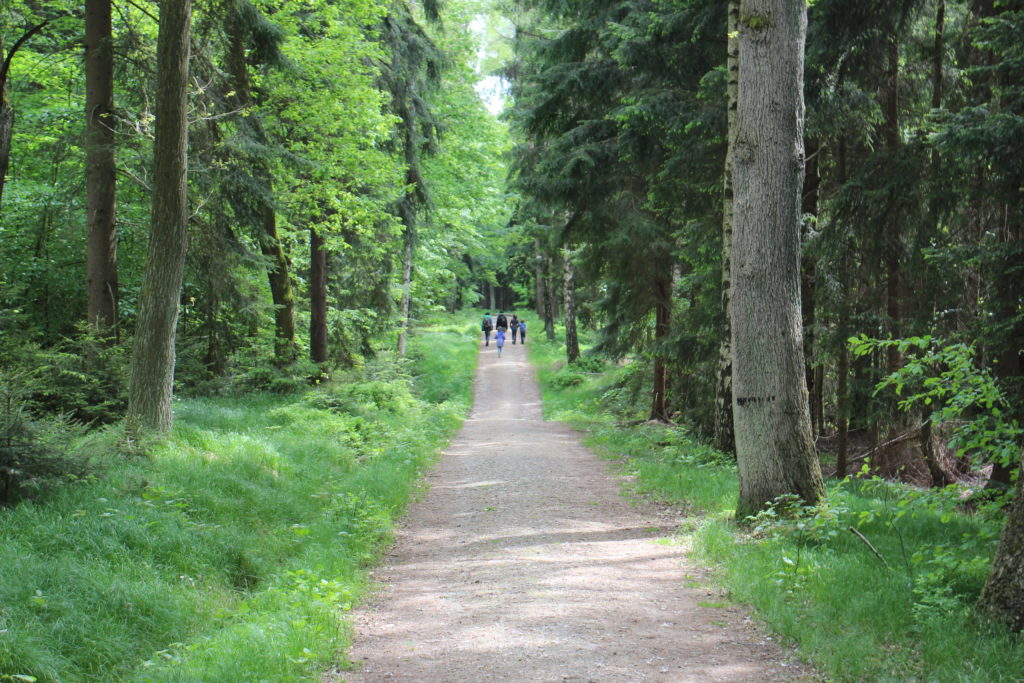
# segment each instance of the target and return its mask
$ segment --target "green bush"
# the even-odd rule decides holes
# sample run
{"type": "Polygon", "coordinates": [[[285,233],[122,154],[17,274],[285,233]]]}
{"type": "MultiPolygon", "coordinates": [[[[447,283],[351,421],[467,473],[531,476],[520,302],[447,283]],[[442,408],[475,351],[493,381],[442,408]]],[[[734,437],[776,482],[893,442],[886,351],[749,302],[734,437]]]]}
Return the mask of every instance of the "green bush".
{"type": "Polygon", "coordinates": [[[53,489],[60,483],[81,479],[89,469],[88,459],[72,448],[73,441],[83,431],[80,426],[61,416],[44,420],[34,418],[28,413],[25,395],[27,391],[16,373],[0,370],[0,506],[12,504],[24,499],[38,497],[53,489]]]}

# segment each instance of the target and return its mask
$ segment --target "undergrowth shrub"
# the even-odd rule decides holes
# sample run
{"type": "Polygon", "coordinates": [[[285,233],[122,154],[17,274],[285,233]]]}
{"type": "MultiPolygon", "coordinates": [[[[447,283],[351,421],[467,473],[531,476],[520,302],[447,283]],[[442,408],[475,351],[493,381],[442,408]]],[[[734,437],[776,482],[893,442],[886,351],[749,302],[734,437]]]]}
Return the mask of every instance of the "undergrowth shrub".
{"type": "Polygon", "coordinates": [[[72,448],[73,441],[84,431],[81,426],[62,416],[39,420],[29,414],[25,395],[28,390],[19,380],[24,379],[23,373],[0,370],[0,506],[7,505],[29,498],[39,497],[63,483],[81,479],[89,470],[88,459],[72,448]]]}

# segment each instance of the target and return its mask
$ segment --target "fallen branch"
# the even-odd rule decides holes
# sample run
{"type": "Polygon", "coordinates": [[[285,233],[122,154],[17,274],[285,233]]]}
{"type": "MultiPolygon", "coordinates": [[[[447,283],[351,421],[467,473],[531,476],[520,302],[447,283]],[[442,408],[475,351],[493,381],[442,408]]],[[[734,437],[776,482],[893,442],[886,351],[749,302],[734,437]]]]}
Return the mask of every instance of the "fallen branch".
{"type": "Polygon", "coordinates": [[[887,569],[891,570],[890,566],[886,560],[864,535],[852,526],[847,529],[860,539],[870,550],[883,564],[887,569]]]}

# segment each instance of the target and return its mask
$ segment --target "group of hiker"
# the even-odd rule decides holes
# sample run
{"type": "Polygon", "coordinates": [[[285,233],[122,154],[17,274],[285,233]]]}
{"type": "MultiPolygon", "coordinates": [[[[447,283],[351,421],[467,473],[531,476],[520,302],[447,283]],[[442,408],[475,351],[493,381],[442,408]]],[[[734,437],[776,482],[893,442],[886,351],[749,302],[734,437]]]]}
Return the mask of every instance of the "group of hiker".
{"type": "Polygon", "coordinates": [[[513,346],[515,344],[518,336],[523,345],[526,340],[527,325],[524,320],[520,320],[517,315],[513,314],[511,320],[507,319],[503,312],[499,312],[498,316],[493,320],[490,313],[485,314],[481,326],[485,342],[485,346],[489,346],[491,332],[494,331],[497,351],[500,357],[506,339],[506,335],[510,333],[513,346]]]}

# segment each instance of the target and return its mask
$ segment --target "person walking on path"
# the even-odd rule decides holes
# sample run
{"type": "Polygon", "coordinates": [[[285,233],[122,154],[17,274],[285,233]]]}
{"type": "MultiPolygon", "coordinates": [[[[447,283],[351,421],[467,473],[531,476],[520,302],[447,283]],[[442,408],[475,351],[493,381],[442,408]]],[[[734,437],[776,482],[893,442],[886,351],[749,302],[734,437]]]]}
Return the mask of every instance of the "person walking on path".
{"type": "Polygon", "coordinates": [[[524,319],[519,322],[519,326],[520,340],[521,344],[525,345],[526,339],[527,329],[527,325],[524,319]]]}
{"type": "Polygon", "coordinates": [[[507,334],[508,328],[508,324],[507,319],[503,312],[499,312],[495,322],[495,330],[504,330],[507,334]]]}
{"type": "Polygon", "coordinates": [[[490,335],[493,328],[493,322],[490,313],[485,313],[481,326],[485,342],[485,346],[489,346],[490,335]]]}
{"type": "Polygon", "coordinates": [[[495,335],[495,339],[497,348],[497,352],[499,357],[501,356],[503,347],[505,342],[505,329],[500,327],[496,329],[495,335]]]}
{"type": "Polygon", "coordinates": [[[516,342],[517,333],[521,324],[516,314],[513,314],[509,324],[509,328],[511,333],[511,341],[514,346],[516,342]]]}

